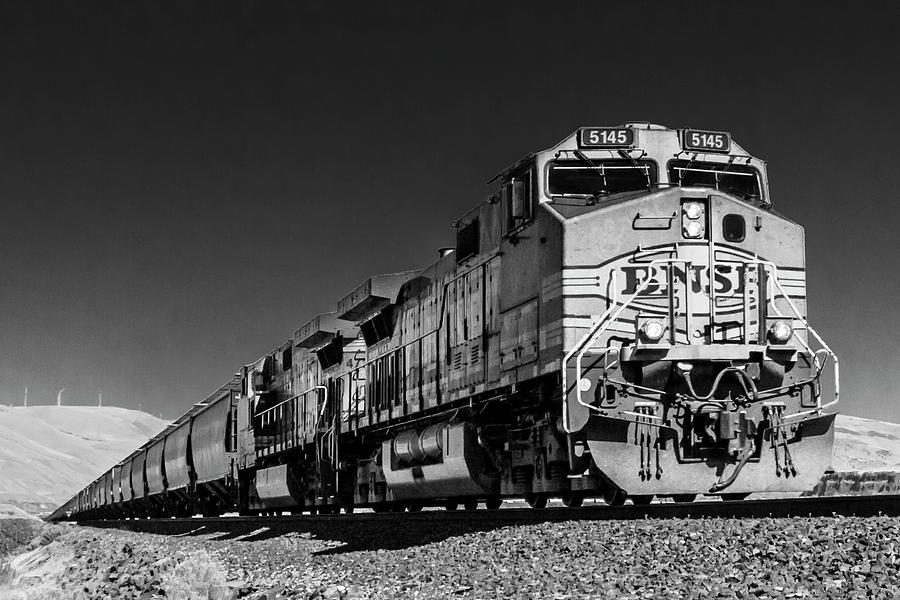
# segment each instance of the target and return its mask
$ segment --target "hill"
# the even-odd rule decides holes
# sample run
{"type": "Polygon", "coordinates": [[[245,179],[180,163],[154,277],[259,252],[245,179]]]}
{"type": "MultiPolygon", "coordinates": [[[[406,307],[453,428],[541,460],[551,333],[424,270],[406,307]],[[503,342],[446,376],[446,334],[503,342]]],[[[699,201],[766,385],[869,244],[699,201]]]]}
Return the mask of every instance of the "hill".
{"type": "Polygon", "coordinates": [[[51,510],[71,497],[74,493],[164,428],[169,423],[144,412],[117,407],[34,406],[30,407],[0,407],[0,503],[11,504],[32,512],[51,510]]]}
{"type": "Polygon", "coordinates": [[[900,471],[900,424],[847,415],[838,415],[835,428],[835,447],[833,457],[833,468],[837,471],[900,471]]]}

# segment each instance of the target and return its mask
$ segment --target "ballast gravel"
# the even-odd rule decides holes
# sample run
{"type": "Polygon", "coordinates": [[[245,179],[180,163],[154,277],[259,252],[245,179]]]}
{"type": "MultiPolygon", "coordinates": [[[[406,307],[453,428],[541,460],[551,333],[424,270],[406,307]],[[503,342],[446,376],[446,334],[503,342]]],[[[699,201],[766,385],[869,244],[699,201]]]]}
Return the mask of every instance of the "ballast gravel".
{"type": "MultiPolygon", "coordinates": [[[[62,572],[44,575],[40,584],[63,591],[59,598],[216,599],[246,598],[272,600],[283,598],[315,599],[506,598],[520,599],[767,598],[894,598],[900,595],[900,518],[830,518],[778,519],[648,519],[632,521],[572,521],[491,528],[483,523],[472,525],[385,522],[339,525],[333,535],[310,534],[293,524],[288,532],[276,526],[234,531],[199,530],[177,536],[132,533],[118,530],[79,528],[63,534],[51,544],[32,552],[71,553],[62,572]]],[[[12,589],[28,599],[28,585],[36,582],[24,572],[12,589]]]]}

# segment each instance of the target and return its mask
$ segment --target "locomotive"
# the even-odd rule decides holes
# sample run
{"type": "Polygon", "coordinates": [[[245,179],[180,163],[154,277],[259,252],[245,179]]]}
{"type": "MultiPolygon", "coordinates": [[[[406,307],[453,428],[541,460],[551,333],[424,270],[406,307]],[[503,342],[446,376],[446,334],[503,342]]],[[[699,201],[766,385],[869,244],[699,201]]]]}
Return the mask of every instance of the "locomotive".
{"type": "Polygon", "coordinates": [[[156,516],[339,512],[365,506],[376,511],[418,510],[425,506],[498,508],[504,498],[521,498],[538,509],[554,496],[573,508],[591,496],[612,504],[649,502],[655,497],[691,502],[699,493],[739,500],[751,493],[810,490],[830,464],[838,389],[838,359],[807,320],[803,227],[773,211],[765,162],[749,154],[726,132],[670,128],[648,123],[629,123],[616,127],[582,127],[549,149],[525,156],[491,179],[496,191],[453,223],[457,244],[424,269],[372,276],[338,301],[335,310],[313,317],[270,353],[241,368],[232,379],[59,508],[52,518],[114,518],[156,516]]]}

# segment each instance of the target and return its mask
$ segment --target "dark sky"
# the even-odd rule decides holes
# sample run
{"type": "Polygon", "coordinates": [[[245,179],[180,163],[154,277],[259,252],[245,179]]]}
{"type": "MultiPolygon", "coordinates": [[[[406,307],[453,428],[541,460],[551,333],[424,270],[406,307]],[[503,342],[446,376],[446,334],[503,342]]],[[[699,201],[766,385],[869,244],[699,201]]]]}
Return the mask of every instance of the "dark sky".
{"type": "Polygon", "coordinates": [[[554,144],[579,126],[646,120],[671,126],[727,130],[750,152],[767,160],[776,208],[806,226],[811,320],[842,358],[843,412],[900,421],[900,290],[898,185],[900,14],[894,2],[826,4],[683,2],[450,3],[404,2],[60,2],[52,4],[0,1],[0,403],[20,402],[26,384],[33,403],[52,403],[60,386],[68,403],[93,403],[101,386],[105,402],[175,416],[226,380],[238,368],[280,343],[313,314],[333,309],[336,299],[371,274],[425,266],[454,238],[448,223],[491,191],[483,182],[522,155],[554,144]]]}

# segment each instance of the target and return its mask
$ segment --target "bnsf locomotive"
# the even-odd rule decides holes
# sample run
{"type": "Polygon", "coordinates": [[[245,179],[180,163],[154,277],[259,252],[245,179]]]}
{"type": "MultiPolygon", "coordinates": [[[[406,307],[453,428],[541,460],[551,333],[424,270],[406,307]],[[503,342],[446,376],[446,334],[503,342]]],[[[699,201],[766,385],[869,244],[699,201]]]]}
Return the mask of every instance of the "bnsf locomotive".
{"type": "Polygon", "coordinates": [[[535,508],[558,496],[569,507],[596,496],[611,504],[665,497],[687,502],[704,493],[736,499],[751,493],[809,490],[830,464],[838,386],[836,357],[807,321],[803,228],[772,210],[765,163],[749,154],[726,133],[631,123],[620,127],[583,127],[549,150],[526,156],[495,176],[496,192],[455,222],[457,244],[424,269],[371,277],[337,302],[336,310],[312,318],[274,351],[242,369],[233,379],[59,508],[55,518],[102,518],[225,513],[334,512],[367,506],[375,510],[417,510],[426,505],[497,508],[504,498],[523,498],[535,508]]]}

